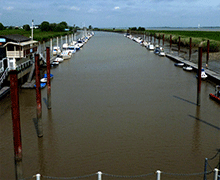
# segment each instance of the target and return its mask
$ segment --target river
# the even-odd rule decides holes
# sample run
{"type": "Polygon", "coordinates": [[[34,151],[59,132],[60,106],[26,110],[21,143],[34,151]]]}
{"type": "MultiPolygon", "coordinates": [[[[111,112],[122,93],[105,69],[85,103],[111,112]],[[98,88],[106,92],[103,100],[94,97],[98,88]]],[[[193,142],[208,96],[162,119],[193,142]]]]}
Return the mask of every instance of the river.
{"type": "MultiPolygon", "coordinates": [[[[36,116],[36,95],[34,89],[19,89],[23,161],[22,159],[23,175],[26,178],[38,173],[46,176],[59,177],[72,177],[91,174],[101,171],[109,174],[130,176],[154,173],[157,169],[167,173],[188,174],[204,172],[204,159],[214,156],[219,148],[220,130],[220,105],[208,98],[209,93],[213,93],[215,84],[203,80],[201,88],[201,107],[196,106],[197,94],[197,80],[194,72],[186,72],[179,68],[174,66],[174,62],[167,58],[158,56],[125,37],[121,34],[105,32],[96,32],[94,37],[89,40],[80,51],[73,55],[72,59],[66,60],[56,68],[50,69],[54,77],[51,82],[51,95],[52,109],[48,110],[43,100],[42,103],[43,137],[38,139],[33,120],[36,116]]],[[[15,178],[13,142],[10,95],[0,101],[0,180],[10,180],[15,178]]],[[[176,176],[163,173],[161,179],[202,179],[204,175],[192,176],[176,176]]],[[[218,164],[218,157],[208,163],[213,168],[218,164]]],[[[42,90],[42,99],[47,98],[47,88],[42,90]]],[[[156,173],[147,177],[138,179],[156,179],[156,173]]],[[[104,175],[103,179],[117,179],[104,175]]],[[[97,179],[96,175],[88,179],[97,179]]],[[[207,178],[212,179],[213,173],[207,178]]]]}

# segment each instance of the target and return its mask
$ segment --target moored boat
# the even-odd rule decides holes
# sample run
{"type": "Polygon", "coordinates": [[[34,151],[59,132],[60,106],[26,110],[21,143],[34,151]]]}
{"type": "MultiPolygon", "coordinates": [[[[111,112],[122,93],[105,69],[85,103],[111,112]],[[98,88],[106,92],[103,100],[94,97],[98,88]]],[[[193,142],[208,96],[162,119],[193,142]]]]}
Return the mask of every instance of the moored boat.
{"type": "Polygon", "coordinates": [[[210,93],[209,96],[209,97],[219,103],[220,103],[220,85],[217,85],[215,88],[215,94],[210,93]]]}
{"type": "Polygon", "coordinates": [[[178,67],[183,67],[184,65],[184,63],[181,62],[173,64],[178,67]]]}
{"type": "Polygon", "coordinates": [[[183,66],[183,70],[188,71],[192,71],[193,69],[193,67],[189,66],[183,66]]]}
{"type": "MultiPolygon", "coordinates": [[[[207,78],[208,76],[205,72],[204,68],[202,68],[201,71],[201,79],[203,79],[203,80],[207,78]]],[[[198,74],[197,72],[196,78],[198,78],[198,74]]]]}

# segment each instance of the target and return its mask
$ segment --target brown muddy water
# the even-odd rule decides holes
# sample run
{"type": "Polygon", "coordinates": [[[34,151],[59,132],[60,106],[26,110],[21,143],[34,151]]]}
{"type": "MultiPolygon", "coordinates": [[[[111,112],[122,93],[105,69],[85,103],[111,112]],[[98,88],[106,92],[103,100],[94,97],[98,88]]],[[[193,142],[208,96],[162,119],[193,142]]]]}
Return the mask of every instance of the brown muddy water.
{"type": "MultiPolygon", "coordinates": [[[[54,76],[51,83],[52,110],[47,110],[46,105],[42,100],[43,138],[37,137],[33,121],[36,116],[36,97],[34,89],[20,89],[20,109],[23,158],[22,162],[24,179],[38,173],[45,176],[60,177],[73,177],[96,173],[100,170],[104,173],[129,176],[153,173],[157,170],[162,170],[161,179],[203,179],[203,175],[189,176],[176,176],[164,173],[190,174],[203,172],[205,158],[210,158],[216,154],[216,149],[220,148],[219,142],[220,132],[220,105],[208,98],[209,93],[213,93],[215,84],[207,81],[202,81],[201,92],[201,107],[196,106],[197,92],[197,80],[194,72],[186,72],[179,68],[174,66],[174,62],[167,58],[157,56],[143,47],[119,34],[101,32],[97,32],[80,51],[75,54],[70,60],[66,60],[51,71],[54,76]]],[[[15,180],[13,141],[10,95],[0,101],[0,180],[15,180]]],[[[218,163],[218,157],[208,163],[213,169],[218,163]]],[[[134,179],[156,179],[156,173],[150,176],[134,179]]],[[[47,88],[42,90],[42,99],[47,97],[47,88]]],[[[103,179],[118,179],[115,177],[103,176],[103,179]]],[[[97,175],[81,179],[97,179],[97,175]]],[[[207,179],[212,179],[214,174],[210,174],[207,179]]]]}

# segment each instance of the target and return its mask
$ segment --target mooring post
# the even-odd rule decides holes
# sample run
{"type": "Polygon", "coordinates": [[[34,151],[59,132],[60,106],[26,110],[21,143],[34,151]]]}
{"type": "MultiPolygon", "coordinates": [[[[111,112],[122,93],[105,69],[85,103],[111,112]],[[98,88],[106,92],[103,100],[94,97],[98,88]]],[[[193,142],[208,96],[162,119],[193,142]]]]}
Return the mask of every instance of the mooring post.
{"type": "Polygon", "coordinates": [[[204,172],[204,179],[202,180],[207,180],[207,166],[208,158],[205,158],[204,172]]]}
{"type": "Polygon", "coordinates": [[[190,40],[189,51],[189,61],[191,61],[191,57],[192,49],[192,38],[190,36],[190,40]]]}
{"type": "Polygon", "coordinates": [[[164,37],[164,33],[163,36],[163,47],[164,45],[164,39],[165,41],[164,37]]]}
{"type": "Polygon", "coordinates": [[[46,56],[47,60],[47,108],[50,109],[51,109],[51,89],[50,74],[50,50],[47,46],[46,50],[47,52],[47,58],[46,56]]]}
{"type": "Polygon", "coordinates": [[[160,46],[160,35],[159,33],[158,45],[160,46]]]}
{"type": "Polygon", "coordinates": [[[102,172],[100,171],[98,171],[97,175],[98,173],[98,180],[102,180],[102,172]]]}
{"type": "Polygon", "coordinates": [[[21,136],[20,119],[19,100],[18,78],[17,75],[18,74],[16,70],[12,70],[9,74],[10,74],[10,82],[11,100],[12,119],[13,127],[13,132],[14,150],[15,169],[15,172],[16,180],[21,179],[23,174],[22,171],[22,147],[21,136]]]}
{"type": "Polygon", "coordinates": [[[42,108],[41,95],[40,80],[40,76],[39,59],[39,54],[35,54],[35,69],[36,85],[36,94],[37,110],[37,131],[38,137],[42,137],[43,136],[43,132],[42,115],[42,108]]]}
{"type": "Polygon", "coordinates": [[[160,180],[161,175],[161,171],[159,170],[156,171],[157,176],[157,180],[160,180]]]}
{"type": "Polygon", "coordinates": [[[53,46],[52,37],[50,40],[50,50],[52,51],[50,51],[52,54],[53,46]]]}
{"type": "Polygon", "coordinates": [[[170,51],[171,53],[172,43],[172,35],[170,35],[170,51]]]}
{"type": "Polygon", "coordinates": [[[180,54],[180,43],[181,37],[179,35],[178,46],[178,57],[180,54]]]}
{"type": "Polygon", "coordinates": [[[154,46],[156,43],[156,34],[154,34],[154,46]]]}
{"type": "Polygon", "coordinates": [[[214,180],[218,180],[218,171],[219,171],[216,167],[214,170],[214,180]]]}
{"type": "Polygon", "coordinates": [[[199,51],[198,54],[199,52],[198,63],[198,70],[197,74],[198,78],[197,89],[197,106],[200,106],[200,102],[201,90],[201,75],[202,61],[202,47],[199,47],[199,51]]]}
{"type": "Polygon", "coordinates": [[[206,68],[208,68],[209,54],[210,46],[210,42],[211,41],[207,40],[207,51],[206,64],[206,68]]]}
{"type": "Polygon", "coordinates": [[[40,174],[36,174],[36,180],[40,180],[41,175],[40,174]]]}

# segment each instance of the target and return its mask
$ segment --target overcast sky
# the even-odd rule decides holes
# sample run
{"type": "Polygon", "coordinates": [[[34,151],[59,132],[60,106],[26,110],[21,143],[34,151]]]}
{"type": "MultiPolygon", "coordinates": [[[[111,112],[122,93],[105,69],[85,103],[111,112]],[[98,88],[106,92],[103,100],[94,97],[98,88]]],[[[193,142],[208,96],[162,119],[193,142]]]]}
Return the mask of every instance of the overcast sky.
{"type": "Polygon", "coordinates": [[[59,0],[0,0],[0,22],[5,26],[21,26],[25,24],[31,25],[32,19],[34,20],[34,24],[40,24],[44,21],[48,21],[50,23],[58,23],[64,21],[69,25],[73,26],[74,24],[79,27],[92,25],[92,27],[140,27],[162,27],[166,26],[173,27],[197,27],[199,23],[202,26],[220,26],[220,0],[59,0]]]}

